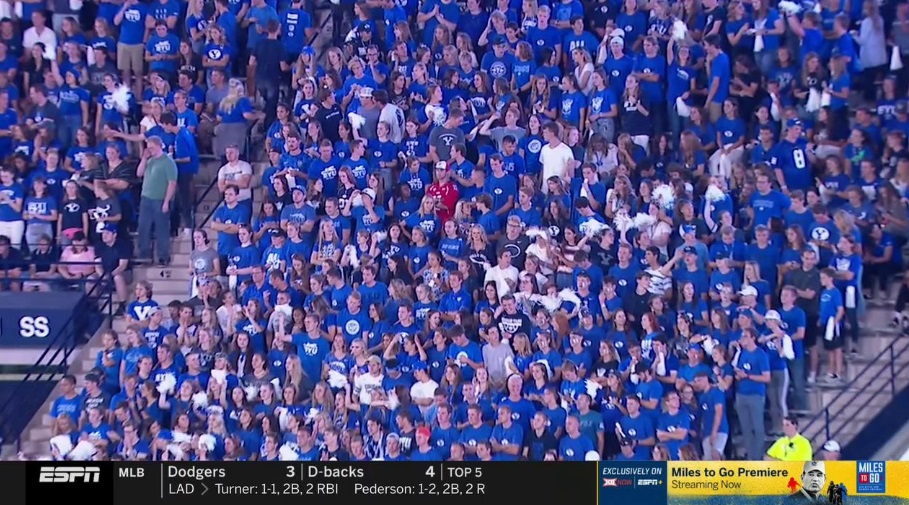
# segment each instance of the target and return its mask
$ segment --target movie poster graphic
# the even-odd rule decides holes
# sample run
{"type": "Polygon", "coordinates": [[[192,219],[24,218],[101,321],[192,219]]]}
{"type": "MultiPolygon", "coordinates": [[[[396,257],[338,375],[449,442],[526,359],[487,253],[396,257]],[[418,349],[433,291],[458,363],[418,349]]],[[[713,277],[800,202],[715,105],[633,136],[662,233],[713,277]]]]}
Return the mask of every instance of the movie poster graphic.
{"type": "Polygon", "coordinates": [[[799,504],[861,505],[909,505],[909,462],[861,461],[826,461],[786,462],[768,461],[764,462],[669,462],[667,470],[667,502],[671,505],[770,505],[799,504]]]}

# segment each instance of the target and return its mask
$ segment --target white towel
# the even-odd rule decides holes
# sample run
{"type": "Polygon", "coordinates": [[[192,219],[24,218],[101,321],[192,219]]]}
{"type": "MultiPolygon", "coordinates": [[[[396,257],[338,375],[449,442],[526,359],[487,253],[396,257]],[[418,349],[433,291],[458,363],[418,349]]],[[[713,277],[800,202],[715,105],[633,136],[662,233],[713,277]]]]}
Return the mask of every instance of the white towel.
{"type": "Polygon", "coordinates": [[[895,46],[891,50],[890,67],[890,71],[897,71],[903,69],[903,64],[899,47],[895,46]]]}
{"type": "Polygon", "coordinates": [[[237,275],[230,275],[229,278],[229,286],[230,290],[236,290],[236,289],[238,282],[237,275]]]}
{"type": "Polygon", "coordinates": [[[792,360],[796,358],[795,357],[792,338],[787,334],[782,337],[782,343],[783,357],[788,360],[792,360]]]}
{"type": "Polygon", "coordinates": [[[821,93],[820,103],[820,107],[826,107],[830,105],[832,98],[831,94],[829,92],[825,91],[821,93]]]}
{"type": "Polygon", "coordinates": [[[198,296],[199,292],[199,280],[198,275],[193,275],[191,279],[191,287],[190,298],[194,298],[198,296]]]}
{"type": "Polygon", "coordinates": [[[830,317],[827,322],[824,337],[827,342],[832,342],[838,334],[838,327],[834,317],[830,317]]]}
{"type": "Polygon", "coordinates": [[[856,294],[856,290],[855,286],[847,286],[846,290],[845,303],[845,307],[849,309],[853,309],[857,307],[856,303],[857,301],[856,294]]]}
{"type": "Polygon", "coordinates": [[[686,117],[684,118],[690,117],[690,108],[684,101],[681,97],[678,97],[675,102],[677,113],[680,117],[686,117]]]}
{"type": "Polygon", "coordinates": [[[808,98],[806,105],[806,110],[809,112],[817,112],[821,107],[821,93],[814,88],[810,88],[808,98]]]}

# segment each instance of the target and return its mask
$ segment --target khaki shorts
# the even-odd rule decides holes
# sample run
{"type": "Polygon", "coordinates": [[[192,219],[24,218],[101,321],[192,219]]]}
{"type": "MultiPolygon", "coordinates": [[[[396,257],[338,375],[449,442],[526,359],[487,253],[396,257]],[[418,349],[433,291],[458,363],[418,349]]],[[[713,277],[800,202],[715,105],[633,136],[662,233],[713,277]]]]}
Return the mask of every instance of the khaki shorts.
{"type": "Polygon", "coordinates": [[[117,64],[118,68],[121,72],[126,71],[131,71],[138,74],[144,74],[144,56],[145,48],[143,44],[128,45],[130,44],[117,43],[117,64]]]}

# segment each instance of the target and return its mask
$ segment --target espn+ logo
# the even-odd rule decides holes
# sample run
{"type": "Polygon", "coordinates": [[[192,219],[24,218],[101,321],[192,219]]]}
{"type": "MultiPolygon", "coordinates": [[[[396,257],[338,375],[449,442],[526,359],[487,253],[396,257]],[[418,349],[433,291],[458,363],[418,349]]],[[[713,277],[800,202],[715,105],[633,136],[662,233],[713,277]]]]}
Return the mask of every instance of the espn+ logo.
{"type": "Polygon", "coordinates": [[[59,466],[57,467],[44,467],[40,468],[39,483],[98,483],[100,480],[100,467],[82,466],[59,466]]]}

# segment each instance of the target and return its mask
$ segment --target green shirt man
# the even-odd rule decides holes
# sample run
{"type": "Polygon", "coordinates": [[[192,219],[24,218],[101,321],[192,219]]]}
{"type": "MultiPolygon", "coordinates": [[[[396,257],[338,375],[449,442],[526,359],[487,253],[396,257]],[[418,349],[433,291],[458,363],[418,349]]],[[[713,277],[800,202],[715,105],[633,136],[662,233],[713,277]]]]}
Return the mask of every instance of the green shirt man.
{"type": "MultiPolygon", "coordinates": [[[[143,180],[141,191],[141,197],[151,200],[163,201],[166,208],[162,206],[162,211],[168,212],[170,204],[174,196],[177,182],[178,171],[175,161],[158,147],[158,156],[149,155],[145,159],[144,168],[140,165],[138,174],[143,180]]],[[[156,142],[161,146],[161,139],[157,137],[152,137],[147,140],[152,150],[155,149],[150,145],[156,142]]]]}

